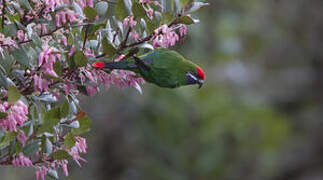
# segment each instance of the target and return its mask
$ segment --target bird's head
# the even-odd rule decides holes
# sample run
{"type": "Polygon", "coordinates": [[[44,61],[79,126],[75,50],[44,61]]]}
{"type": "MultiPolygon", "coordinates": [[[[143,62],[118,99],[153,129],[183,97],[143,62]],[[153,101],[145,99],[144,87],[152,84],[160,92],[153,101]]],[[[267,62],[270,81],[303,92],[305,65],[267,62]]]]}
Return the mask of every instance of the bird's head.
{"type": "Polygon", "coordinates": [[[189,72],[186,73],[186,76],[188,84],[198,84],[199,86],[199,88],[201,88],[204,82],[205,76],[204,71],[198,66],[196,66],[196,67],[193,71],[189,72]]]}

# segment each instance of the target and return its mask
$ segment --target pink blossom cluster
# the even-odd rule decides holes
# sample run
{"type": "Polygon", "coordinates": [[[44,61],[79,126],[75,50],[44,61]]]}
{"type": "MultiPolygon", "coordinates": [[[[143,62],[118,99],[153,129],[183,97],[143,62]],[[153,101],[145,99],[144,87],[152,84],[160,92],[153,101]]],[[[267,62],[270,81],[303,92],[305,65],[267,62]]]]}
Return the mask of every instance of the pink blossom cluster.
{"type": "MultiPolygon", "coordinates": [[[[146,0],[139,0],[139,3],[143,4],[147,4],[150,5],[148,4],[153,3],[154,5],[159,7],[163,9],[163,7],[158,1],[146,0]]],[[[153,18],[154,11],[151,7],[150,9],[150,6],[146,6],[148,7],[144,7],[148,17],[152,20],[153,18]]]]}
{"type": "Polygon", "coordinates": [[[175,31],[171,28],[170,29],[166,23],[159,28],[154,31],[155,36],[153,40],[153,46],[156,47],[166,47],[166,48],[170,46],[174,46],[179,39],[179,37],[175,31]]]}
{"type": "Polygon", "coordinates": [[[179,39],[179,37],[180,34],[181,37],[185,36],[187,32],[187,28],[186,25],[182,24],[181,23],[178,27],[179,29],[179,36],[176,32],[174,27],[169,27],[167,26],[169,25],[165,24],[163,25],[154,31],[153,44],[154,47],[165,47],[174,46],[179,39]]]}
{"type": "Polygon", "coordinates": [[[35,172],[36,178],[36,180],[39,180],[40,177],[42,180],[45,180],[45,176],[46,176],[48,172],[48,168],[44,166],[39,167],[35,172]]]}
{"type": "Polygon", "coordinates": [[[57,77],[57,75],[54,70],[53,66],[56,61],[56,60],[61,58],[61,54],[55,53],[53,53],[56,49],[52,47],[51,47],[46,44],[43,49],[43,50],[40,54],[38,58],[38,67],[41,67],[44,71],[45,74],[48,74],[57,77]]]}
{"type": "Polygon", "coordinates": [[[19,154],[19,155],[16,156],[12,161],[12,163],[13,167],[24,166],[32,166],[33,164],[31,160],[29,160],[31,159],[25,156],[24,155],[21,151],[19,154]]]}
{"type": "Polygon", "coordinates": [[[19,100],[12,105],[9,105],[8,102],[4,102],[1,104],[0,105],[0,111],[2,112],[6,112],[7,114],[8,115],[4,118],[0,119],[0,128],[5,129],[9,131],[13,131],[17,132],[17,125],[22,126],[24,122],[28,120],[27,113],[28,115],[28,109],[27,105],[20,100],[19,100]]]}
{"type": "Polygon", "coordinates": [[[81,167],[80,160],[84,162],[88,162],[85,159],[80,156],[80,153],[84,153],[88,152],[86,150],[87,148],[86,139],[82,137],[78,136],[76,136],[75,139],[76,141],[75,146],[68,150],[69,153],[77,164],[81,167]]]}
{"type": "Polygon", "coordinates": [[[50,82],[46,79],[42,77],[44,76],[41,74],[46,74],[51,75],[57,77],[57,75],[55,71],[54,70],[54,63],[61,58],[61,54],[56,53],[52,53],[55,51],[55,48],[51,47],[46,44],[43,49],[38,58],[38,67],[42,69],[44,71],[43,72],[38,74],[34,74],[33,78],[34,80],[34,87],[35,91],[47,91],[49,87],[48,87],[50,82]]]}
{"type": "Polygon", "coordinates": [[[131,29],[131,33],[130,34],[132,38],[136,40],[140,38],[140,36],[138,32],[134,29],[134,27],[137,23],[137,22],[134,18],[134,16],[130,16],[126,17],[123,21],[123,27],[125,30],[128,25],[129,25],[131,29]]]}
{"type": "MultiPolygon", "coordinates": [[[[70,1],[68,0],[44,0],[45,10],[46,14],[47,13],[54,11],[57,6],[60,6],[66,4],[70,4],[70,1]]],[[[76,0],[75,2],[83,9],[84,7],[88,5],[88,6],[93,7],[93,0],[76,0]]],[[[39,0],[34,0],[35,5],[36,7],[40,7],[39,0]]]]}
{"type": "Polygon", "coordinates": [[[79,14],[71,10],[67,9],[63,11],[59,11],[58,14],[57,12],[55,17],[56,21],[56,26],[59,27],[60,27],[68,22],[71,23],[77,22],[81,22],[81,21],[79,18],[78,20],[79,14]]]}
{"type": "Polygon", "coordinates": [[[19,132],[17,137],[18,141],[22,144],[23,148],[26,144],[27,139],[28,139],[24,132],[25,131],[19,130],[19,132]]]}

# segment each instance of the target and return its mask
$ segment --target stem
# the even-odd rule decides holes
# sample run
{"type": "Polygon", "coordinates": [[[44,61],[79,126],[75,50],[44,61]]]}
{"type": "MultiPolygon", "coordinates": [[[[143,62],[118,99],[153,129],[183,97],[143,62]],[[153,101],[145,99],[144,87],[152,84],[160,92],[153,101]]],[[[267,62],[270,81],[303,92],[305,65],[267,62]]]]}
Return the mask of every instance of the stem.
{"type": "Polygon", "coordinates": [[[85,34],[83,44],[82,51],[86,50],[85,49],[85,46],[88,34],[88,27],[90,26],[86,26],[85,29],[85,34]]]}

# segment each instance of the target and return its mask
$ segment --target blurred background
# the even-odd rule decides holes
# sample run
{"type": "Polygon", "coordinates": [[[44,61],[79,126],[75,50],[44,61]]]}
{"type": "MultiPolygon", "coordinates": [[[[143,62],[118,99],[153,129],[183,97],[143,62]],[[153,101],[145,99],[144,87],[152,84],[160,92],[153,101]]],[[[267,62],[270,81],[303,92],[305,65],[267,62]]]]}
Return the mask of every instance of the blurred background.
{"type": "MultiPolygon", "coordinates": [[[[209,7],[205,8],[198,13],[201,23],[188,28],[189,36],[174,48],[179,51],[186,57],[201,65],[206,72],[206,84],[199,90],[195,87],[185,87],[174,90],[162,89],[146,83],[143,88],[144,94],[140,95],[136,90],[111,88],[93,97],[82,97],[82,106],[93,120],[92,130],[88,135],[88,153],[85,157],[89,161],[80,169],[73,161],[69,169],[71,175],[61,179],[82,180],[94,179],[99,180],[248,180],[323,180],[323,26],[323,0],[214,0],[209,7]]],[[[0,167],[1,179],[34,179],[33,170],[27,168],[13,169],[9,167],[0,167]]]]}

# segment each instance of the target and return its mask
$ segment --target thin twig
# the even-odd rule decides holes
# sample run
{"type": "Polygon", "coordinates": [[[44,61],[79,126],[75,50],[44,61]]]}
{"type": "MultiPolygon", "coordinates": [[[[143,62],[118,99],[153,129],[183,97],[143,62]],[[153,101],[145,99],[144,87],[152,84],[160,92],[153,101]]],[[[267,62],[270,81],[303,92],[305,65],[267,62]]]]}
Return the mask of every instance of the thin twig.
{"type": "Polygon", "coordinates": [[[2,18],[1,27],[4,28],[4,24],[6,11],[6,4],[5,0],[2,0],[3,4],[2,13],[2,18]]]}
{"type": "Polygon", "coordinates": [[[85,49],[85,46],[88,35],[88,31],[89,27],[88,24],[85,28],[85,36],[84,37],[82,51],[86,50],[85,49]]]}

